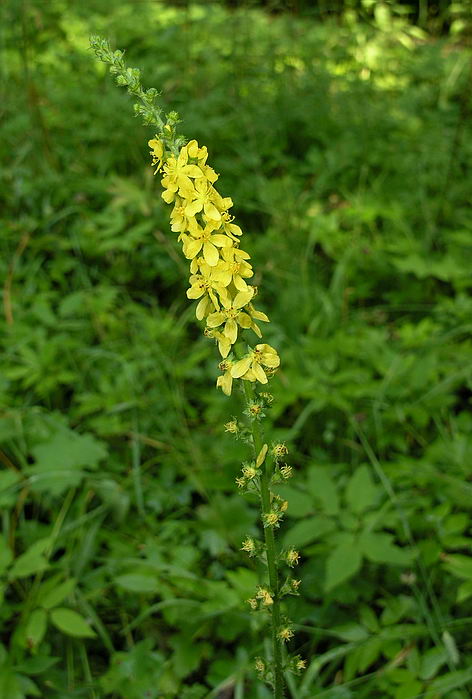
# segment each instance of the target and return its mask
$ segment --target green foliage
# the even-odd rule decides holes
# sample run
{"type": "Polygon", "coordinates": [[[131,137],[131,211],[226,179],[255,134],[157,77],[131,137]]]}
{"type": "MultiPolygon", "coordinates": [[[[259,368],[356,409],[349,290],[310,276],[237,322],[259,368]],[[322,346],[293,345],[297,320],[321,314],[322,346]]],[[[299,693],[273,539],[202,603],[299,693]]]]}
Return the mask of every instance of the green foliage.
{"type": "MultiPolygon", "coordinates": [[[[0,379],[0,631],[0,697],[99,698],[235,696],[262,699],[269,695],[258,683],[250,659],[264,655],[257,623],[244,604],[260,578],[257,563],[249,569],[239,550],[243,536],[255,534],[256,502],[236,496],[234,482],[244,450],[225,437],[223,425],[237,413],[237,394],[229,400],[214,390],[214,346],[197,332],[185,292],[186,275],[148,159],[146,141],[154,134],[133,117],[128,96],[117,89],[88,49],[89,34],[101,33],[124,49],[131,65],[140,65],[144,83],[162,90],[163,111],[179,110],[183,133],[208,145],[223,193],[233,197],[238,222],[244,227],[271,323],[269,341],[281,349],[282,365],[272,413],[277,441],[295,443],[293,483],[278,488],[290,503],[282,539],[301,550],[300,596],[287,598],[287,614],[300,622],[291,650],[308,660],[305,675],[289,680],[290,697],[468,697],[471,690],[470,604],[472,595],[471,545],[472,229],[470,202],[472,151],[470,84],[471,51],[462,25],[440,40],[429,37],[392,3],[375,2],[364,8],[365,23],[350,9],[332,22],[245,8],[231,11],[216,3],[192,4],[97,2],[78,3],[7,0],[2,6],[1,202],[2,368],[0,379]]],[[[466,22],[458,8],[453,21],[466,22]]]]}

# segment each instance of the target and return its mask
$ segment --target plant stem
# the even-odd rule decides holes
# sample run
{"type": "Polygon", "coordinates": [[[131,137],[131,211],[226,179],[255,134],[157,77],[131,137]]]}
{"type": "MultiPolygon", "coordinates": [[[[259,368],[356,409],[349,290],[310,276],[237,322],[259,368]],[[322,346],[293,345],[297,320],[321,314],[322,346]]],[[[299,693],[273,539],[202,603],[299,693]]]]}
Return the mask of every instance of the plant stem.
{"type": "MultiPolygon", "coordinates": [[[[271,608],[272,639],[273,649],[274,689],[274,699],[284,699],[284,682],[282,670],[282,664],[281,643],[277,636],[280,625],[280,612],[279,585],[274,532],[273,528],[265,525],[264,530],[269,580],[273,601],[271,608]]],[[[270,513],[271,504],[269,484],[271,473],[268,459],[266,459],[261,467],[260,487],[261,511],[262,515],[270,513]]],[[[254,450],[256,459],[263,445],[263,441],[259,423],[256,419],[251,419],[251,427],[254,450]]],[[[253,385],[248,381],[242,381],[243,385],[247,407],[254,400],[255,394],[253,385]]]]}

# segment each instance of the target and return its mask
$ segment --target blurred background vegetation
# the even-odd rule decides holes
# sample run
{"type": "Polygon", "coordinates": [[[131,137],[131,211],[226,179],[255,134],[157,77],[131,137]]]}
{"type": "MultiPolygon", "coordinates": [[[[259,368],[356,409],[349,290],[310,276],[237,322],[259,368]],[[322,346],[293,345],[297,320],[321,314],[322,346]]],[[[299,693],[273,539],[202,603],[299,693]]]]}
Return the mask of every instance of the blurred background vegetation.
{"type": "Polygon", "coordinates": [[[289,604],[297,632],[291,649],[309,661],[304,678],[289,680],[289,697],[468,698],[472,688],[472,559],[471,270],[472,59],[471,2],[289,1],[192,3],[127,0],[4,0],[1,7],[0,194],[2,309],[2,370],[0,376],[0,594],[0,698],[263,698],[271,695],[255,681],[251,658],[263,654],[260,623],[246,608],[260,572],[239,550],[243,536],[256,530],[256,503],[236,495],[234,480],[245,452],[224,435],[223,424],[239,411],[237,394],[228,399],[215,390],[217,352],[194,322],[194,310],[185,297],[187,272],[149,163],[147,140],[154,135],[133,117],[129,98],[118,89],[87,48],[90,33],[103,34],[143,71],[144,84],[162,89],[162,103],[181,112],[183,133],[207,145],[224,194],[232,197],[257,274],[261,307],[272,317],[266,339],[281,351],[282,369],[275,381],[274,436],[289,441],[296,478],[283,491],[291,504],[281,540],[301,548],[301,595],[289,604]]]}

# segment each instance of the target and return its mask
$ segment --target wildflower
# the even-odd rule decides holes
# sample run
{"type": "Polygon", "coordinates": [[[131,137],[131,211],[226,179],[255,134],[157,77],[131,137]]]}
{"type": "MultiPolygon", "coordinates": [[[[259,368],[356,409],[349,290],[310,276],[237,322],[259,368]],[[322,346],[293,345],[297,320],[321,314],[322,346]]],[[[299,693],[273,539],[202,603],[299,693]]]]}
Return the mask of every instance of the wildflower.
{"type": "Polygon", "coordinates": [[[257,608],[257,601],[255,598],[251,598],[247,600],[247,602],[250,606],[252,610],[258,609],[257,608]]]}
{"type": "MultiPolygon", "coordinates": [[[[210,337],[216,339],[218,346],[219,351],[222,357],[225,358],[227,357],[231,348],[231,343],[229,339],[223,335],[223,333],[216,330],[212,330],[206,327],[204,331],[205,336],[210,337]]],[[[205,313],[207,306],[204,306],[201,310],[201,312],[205,313]]],[[[197,305],[196,314],[199,310],[199,307],[201,302],[197,305]]]]}
{"type": "Polygon", "coordinates": [[[263,674],[265,671],[265,665],[264,661],[260,658],[256,658],[255,661],[254,666],[256,670],[259,674],[263,674]]]}
{"type": "Polygon", "coordinates": [[[249,278],[253,276],[253,271],[251,266],[246,260],[251,258],[248,254],[242,250],[232,246],[232,240],[226,235],[220,236],[230,243],[226,244],[221,252],[222,259],[219,261],[214,273],[214,278],[226,287],[231,283],[240,291],[246,291],[248,287],[244,278],[249,278]]]}
{"type": "Polygon", "coordinates": [[[257,469],[253,466],[249,466],[245,465],[242,469],[243,476],[248,480],[251,480],[256,477],[257,473],[257,469]]]}
{"type": "Polygon", "coordinates": [[[161,181],[164,190],[161,196],[167,203],[171,203],[175,198],[177,193],[182,187],[191,190],[193,187],[191,177],[195,180],[204,179],[204,175],[201,169],[196,165],[188,164],[188,156],[187,149],[183,146],[177,158],[170,156],[166,161],[163,167],[164,175],[161,181]]]}
{"type": "Polygon", "coordinates": [[[154,175],[161,170],[163,162],[164,152],[164,145],[159,139],[155,138],[148,141],[148,145],[151,149],[152,163],[153,166],[156,166],[156,170],[154,171],[154,175]]]}
{"type": "Polygon", "coordinates": [[[249,415],[253,417],[257,417],[261,415],[262,410],[262,406],[258,403],[256,402],[252,402],[254,403],[250,403],[248,407],[249,415]]]}
{"type": "Polygon", "coordinates": [[[231,373],[232,364],[233,364],[230,360],[226,359],[224,361],[220,362],[219,366],[220,370],[224,372],[223,375],[217,378],[217,387],[222,389],[227,396],[231,395],[232,385],[233,379],[231,373]]]}
{"type": "Polygon", "coordinates": [[[289,626],[285,626],[285,627],[280,628],[277,634],[277,637],[282,641],[287,641],[291,639],[294,635],[293,631],[292,630],[289,626]]]}
{"type": "Polygon", "coordinates": [[[293,475],[293,471],[292,467],[286,464],[284,466],[280,468],[280,473],[284,479],[288,479],[293,475]]]}
{"type": "Polygon", "coordinates": [[[281,443],[283,444],[278,444],[274,445],[272,449],[272,453],[275,459],[278,460],[282,457],[288,454],[288,449],[285,444],[281,443]]]}
{"type": "Polygon", "coordinates": [[[302,659],[298,657],[296,660],[295,666],[296,670],[300,671],[306,668],[306,660],[302,659]]]}
{"type": "Polygon", "coordinates": [[[300,555],[297,551],[292,548],[288,550],[286,554],[286,558],[287,564],[291,567],[293,567],[298,564],[300,555]]]}
{"type": "Polygon", "coordinates": [[[225,429],[225,431],[233,434],[237,434],[239,430],[239,427],[237,421],[233,419],[224,425],[225,429]]]}
{"type": "Polygon", "coordinates": [[[248,355],[234,364],[231,371],[233,378],[240,378],[251,380],[257,380],[263,384],[267,383],[267,377],[262,365],[270,368],[274,368],[278,367],[280,363],[280,359],[275,349],[267,344],[258,344],[254,349],[250,351],[248,355]]]}
{"type": "Polygon", "coordinates": [[[241,550],[246,551],[250,556],[255,555],[256,548],[254,540],[250,537],[247,537],[242,543],[242,545],[241,550]]]}
{"type": "Polygon", "coordinates": [[[300,580],[292,579],[290,582],[291,586],[294,591],[298,591],[299,585],[300,587],[301,582],[300,580]]]}
{"type": "Polygon", "coordinates": [[[246,483],[246,480],[242,477],[238,477],[235,480],[236,483],[239,489],[245,487],[246,483]]]}
{"type": "MultiPolygon", "coordinates": [[[[214,328],[224,325],[223,333],[230,341],[232,345],[236,342],[238,333],[238,325],[243,328],[250,327],[250,317],[240,310],[251,300],[253,293],[249,288],[247,291],[239,291],[234,298],[228,297],[222,298],[222,303],[224,307],[219,311],[210,314],[207,318],[207,327],[214,328]]],[[[234,374],[231,375],[235,378],[234,374]]]]}
{"type": "Polygon", "coordinates": [[[203,211],[206,218],[212,221],[221,221],[221,213],[215,205],[215,203],[219,203],[216,196],[216,191],[200,169],[201,177],[192,181],[188,178],[179,189],[179,195],[188,201],[185,210],[185,215],[189,217],[193,217],[198,213],[203,211]]]}
{"type": "Polygon", "coordinates": [[[271,606],[273,603],[273,599],[271,595],[267,589],[262,587],[258,587],[256,595],[256,598],[261,600],[263,605],[266,606],[271,606]]]}
{"type": "MultiPolygon", "coordinates": [[[[220,259],[218,249],[219,248],[231,247],[232,243],[231,239],[225,235],[212,233],[215,229],[214,225],[210,223],[203,228],[194,220],[190,219],[188,229],[191,235],[186,237],[183,249],[185,256],[189,259],[194,259],[202,249],[204,259],[210,267],[215,267],[220,259]]],[[[216,276],[215,281],[221,281],[216,276]]]]}
{"type": "Polygon", "coordinates": [[[279,523],[282,518],[282,513],[273,511],[263,515],[263,521],[265,527],[279,527],[279,523]]]}

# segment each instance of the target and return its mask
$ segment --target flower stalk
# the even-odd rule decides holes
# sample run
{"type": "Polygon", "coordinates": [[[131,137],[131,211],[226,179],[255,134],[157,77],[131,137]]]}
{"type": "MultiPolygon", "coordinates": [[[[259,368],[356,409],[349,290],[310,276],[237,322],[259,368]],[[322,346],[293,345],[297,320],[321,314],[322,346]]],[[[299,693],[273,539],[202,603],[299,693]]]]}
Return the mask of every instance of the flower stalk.
{"type": "Polygon", "coordinates": [[[266,578],[248,602],[251,610],[269,616],[272,641],[272,656],[266,659],[256,658],[255,665],[259,677],[272,687],[276,699],[284,698],[284,671],[302,672],[306,662],[296,655],[283,661],[282,645],[293,638],[291,623],[282,613],[282,599],[287,595],[297,595],[300,582],[287,575],[282,585],[280,575],[283,565],[291,569],[298,564],[299,554],[292,549],[284,552],[276,550],[275,531],[280,525],[288,504],[276,491],[275,486],[292,476],[292,468],[283,461],[288,451],[284,444],[276,444],[270,449],[264,442],[261,423],[273,400],[269,392],[256,390],[259,385],[266,386],[279,368],[280,360],[277,350],[264,342],[258,342],[254,347],[248,334],[263,339],[258,322],[269,323],[268,316],[253,304],[259,289],[249,283],[254,274],[248,253],[241,248],[242,231],[229,212],[233,205],[231,198],[222,196],[215,187],[219,175],[207,163],[208,151],[195,140],[188,141],[175,130],[180,118],[174,111],[164,115],[156,100],[159,93],[153,88],[146,90],[141,87],[140,70],[126,67],[122,51],[112,51],[107,41],[98,37],[91,37],[91,46],[98,59],[108,64],[118,83],[139,101],[134,105],[136,115],[141,116],[145,124],[154,126],[155,137],[149,141],[154,172],[161,175],[162,199],[173,207],[170,217],[170,229],[176,233],[190,268],[188,299],[196,301],[195,313],[197,320],[205,323],[204,335],[216,343],[221,358],[216,386],[229,396],[235,382],[239,383],[245,398],[246,426],[235,419],[225,424],[225,430],[236,438],[243,438],[252,448],[252,461],[243,464],[241,475],[235,480],[242,493],[255,494],[259,497],[264,540],[259,542],[248,536],[241,548],[251,557],[257,557],[267,569],[266,578]]]}

